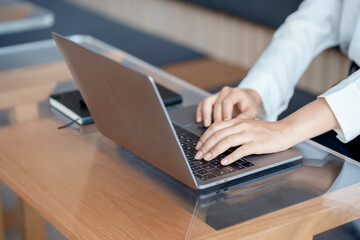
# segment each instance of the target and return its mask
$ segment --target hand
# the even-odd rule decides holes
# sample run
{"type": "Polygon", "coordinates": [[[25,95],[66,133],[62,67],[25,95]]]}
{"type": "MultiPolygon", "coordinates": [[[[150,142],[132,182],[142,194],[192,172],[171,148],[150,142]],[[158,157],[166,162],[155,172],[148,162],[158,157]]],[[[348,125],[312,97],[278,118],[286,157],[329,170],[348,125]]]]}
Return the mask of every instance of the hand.
{"type": "Polygon", "coordinates": [[[258,154],[271,153],[285,150],[292,146],[292,141],[289,140],[289,135],[285,133],[287,125],[282,122],[269,122],[236,118],[229,121],[225,121],[212,124],[199,140],[196,148],[198,151],[195,156],[196,159],[204,158],[206,161],[210,161],[231,147],[239,146],[236,150],[221,161],[222,165],[228,165],[245,156],[253,154],[258,154]]]}
{"type": "Polygon", "coordinates": [[[318,98],[289,116],[277,122],[269,122],[237,118],[227,121],[219,122],[212,124],[199,140],[196,147],[198,151],[195,156],[196,159],[204,158],[208,162],[231,147],[239,146],[234,152],[223,159],[221,163],[227,165],[247,155],[256,154],[272,153],[284,150],[306,140],[319,135],[332,129],[339,128],[339,124],[334,114],[324,98],[318,98]]]}
{"type": "Polygon", "coordinates": [[[222,90],[217,93],[205,98],[203,102],[199,103],[197,108],[196,119],[197,122],[204,122],[204,127],[209,127],[211,123],[211,116],[213,111],[213,117],[214,122],[226,121],[231,119],[233,115],[237,117],[247,119],[251,119],[255,117],[258,112],[258,108],[261,103],[261,98],[259,94],[255,91],[251,89],[243,89],[236,87],[232,88],[227,86],[222,88],[222,90]]]}

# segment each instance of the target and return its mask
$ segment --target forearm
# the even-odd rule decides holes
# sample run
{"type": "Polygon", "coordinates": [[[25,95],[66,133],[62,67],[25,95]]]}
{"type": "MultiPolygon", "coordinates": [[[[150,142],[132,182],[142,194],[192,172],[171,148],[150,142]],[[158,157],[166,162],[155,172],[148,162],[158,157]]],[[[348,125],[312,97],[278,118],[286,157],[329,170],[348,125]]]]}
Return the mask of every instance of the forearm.
{"type": "Polygon", "coordinates": [[[270,44],[260,57],[244,79],[239,85],[240,88],[252,89],[258,92],[263,101],[262,108],[263,115],[259,115],[263,119],[273,121],[277,120],[278,115],[286,109],[289,101],[293,94],[293,90],[298,81],[313,59],[317,55],[324,50],[332,46],[339,44],[339,26],[341,14],[341,7],[342,1],[336,0],[326,1],[326,6],[324,9],[324,2],[320,0],[308,0],[302,2],[299,9],[288,17],[283,25],[276,31],[270,44]]]}
{"type": "Polygon", "coordinates": [[[284,133],[288,142],[287,143],[290,147],[304,141],[333,129],[339,126],[339,125],[335,116],[328,104],[324,98],[319,98],[314,101],[303,107],[294,113],[278,122],[285,127],[283,133],[284,133]]]}

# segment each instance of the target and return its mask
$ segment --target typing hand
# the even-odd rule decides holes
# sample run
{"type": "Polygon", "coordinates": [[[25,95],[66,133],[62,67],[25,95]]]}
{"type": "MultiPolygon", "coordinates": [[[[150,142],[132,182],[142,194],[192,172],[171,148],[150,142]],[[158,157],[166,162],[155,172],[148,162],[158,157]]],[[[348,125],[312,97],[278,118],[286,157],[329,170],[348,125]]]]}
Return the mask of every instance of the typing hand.
{"type": "Polygon", "coordinates": [[[286,124],[279,122],[269,122],[236,118],[231,120],[219,122],[212,124],[199,140],[196,148],[198,151],[195,156],[196,159],[204,158],[206,161],[210,161],[231,147],[238,147],[233,153],[229,155],[221,161],[222,165],[228,165],[245,156],[253,154],[258,154],[271,153],[285,150],[292,146],[292,142],[287,140],[288,134],[285,134],[286,124]]]}
{"type": "Polygon", "coordinates": [[[197,108],[196,119],[197,122],[204,122],[204,127],[209,127],[211,123],[211,118],[212,112],[214,122],[226,121],[231,119],[233,115],[237,117],[247,119],[251,119],[255,117],[258,112],[258,108],[261,103],[261,98],[257,92],[251,89],[241,89],[237,87],[234,88],[230,87],[224,87],[221,91],[206,98],[200,103],[197,108]]]}

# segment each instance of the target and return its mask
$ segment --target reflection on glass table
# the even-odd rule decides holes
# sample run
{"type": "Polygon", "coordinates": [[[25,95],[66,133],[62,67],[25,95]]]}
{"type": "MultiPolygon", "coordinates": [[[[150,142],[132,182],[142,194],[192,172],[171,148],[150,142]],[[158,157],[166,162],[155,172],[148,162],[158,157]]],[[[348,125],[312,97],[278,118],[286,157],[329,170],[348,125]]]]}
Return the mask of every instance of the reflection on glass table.
{"type": "Polygon", "coordinates": [[[284,208],[346,187],[360,182],[360,166],[356,163],[350,160],[346,160],[327,151],[315,147],[307,141],[296,146],[300,150],[304,153],[303,159],[277,168],[268,170],[257,174],[221,185],[208,190],[196,191],[190,189],[177,183],[171,178],[119,146],[119,153],[127,159],[131,159],[131,165],[136,166],[139,170],[149,175],[166,188],[185,201],[191,203],[194,207],[194,217],[202,220],[215,229],[219,230],[284,208]]]}

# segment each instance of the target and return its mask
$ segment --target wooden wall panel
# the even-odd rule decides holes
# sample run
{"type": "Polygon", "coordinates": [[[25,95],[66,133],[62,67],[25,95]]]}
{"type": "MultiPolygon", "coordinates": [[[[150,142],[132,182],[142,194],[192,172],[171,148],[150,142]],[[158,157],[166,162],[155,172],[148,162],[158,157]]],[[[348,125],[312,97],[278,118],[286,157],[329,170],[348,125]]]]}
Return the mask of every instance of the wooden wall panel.
{"type": "MultiPolygon", "coordinates": [[[[171,0],[106,0],[102,1],[90,0],[72,0],[70,1],[85,6],[118,21],[125,23],[142,30],[165,38],[203,52],[216,59],[233,64],[248,69],[253,65],[271,40],[274,30],[270,28],[227,14],[202,7],[185,1],[171,0]]],[[[299,86],[312,92],[320,94],[336,83],[345,78],[350,63],[348,58],[335,49],[331,49],[326,51],[318,57],[306,72],[299,82],[299,86]]]]}

